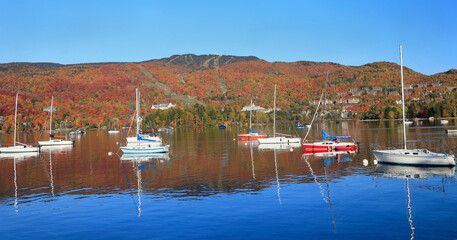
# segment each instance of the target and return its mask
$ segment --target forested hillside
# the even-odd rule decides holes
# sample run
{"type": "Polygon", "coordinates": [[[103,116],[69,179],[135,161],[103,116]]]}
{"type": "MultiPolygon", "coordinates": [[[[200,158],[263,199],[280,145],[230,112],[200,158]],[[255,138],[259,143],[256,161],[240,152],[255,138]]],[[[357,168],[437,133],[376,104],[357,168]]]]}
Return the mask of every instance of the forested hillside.
{"type": "MultiPolygon", "coordinates": [[[[188,125],[203,121],[204,112],[209,116],[206,123],[244,120],[245,114],[239,111],[253,99],[254,103],[265,108],[271,108],[273,104],[273,86],[277,83],[277,105],[284,112],[293,113],[286,116],[302,119],[306,117],[306,110],[315,108],[316,101],[322,93],[327,72],[329,76],[327,95],[329,110],[346,111],[359,118],[392,118],[397,117],[395,100],[400,100],[400,66],[394,63],[384,62],[377,62],[355,67],[331,63],[323,63],[303,61],[287,63],[283,62],[269,62],[253,57],[245,57],[214,55],[187,55],[174,55],[169,58],[137,62],[65,65],[50,63],[18,63],[0,64],[0,125],[3,130],[9,130],[13,124],[15,94],[19,91],[19,121],[26,124],[22,127],[28,130],[38,130],[42,128],[47,115],[43,108],[50,105],[51,96],[54,96],[54,105],[58,109],[54,116],[55,123],[63,127],[93,127],[121,125],[127,117],[135,88],[139,88],[141,93],[142,115],[153,113],[154,125],[164,125],[171,124],[188,125]],[[176,115],[165,117],[166,113],[150,109],[152,104],[171,103],[177,104],[178,108],[172,111],[180,111],[187,116],[176,115]],[[219,116],[215,119],[209,115],[208,111],[218,112],[219,116]],[[392,106],[394,113],[385,112],[387,106],[392,106]],[[232,112],[231,118],[227,112],[232,112]]],[[[454,92],[456,85],[457,73],[455,69],[429,76],[405,68],[405,84],[407,84],[407,104],[412,106],[409,112],[412,116],[456,116],[456,97],[454,92]]]]}

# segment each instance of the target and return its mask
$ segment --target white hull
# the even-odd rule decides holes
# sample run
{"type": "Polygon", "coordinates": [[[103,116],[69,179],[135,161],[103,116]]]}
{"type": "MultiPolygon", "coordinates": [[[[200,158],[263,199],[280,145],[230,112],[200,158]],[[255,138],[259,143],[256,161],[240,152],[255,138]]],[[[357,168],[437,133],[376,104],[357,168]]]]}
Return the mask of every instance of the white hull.
{"type": "Polygon", "coordinates": [[[73,141],[64,140],[56,139],[52,139],[54,140],[44,141],[38,141],[38,145],[41,146],[50,146],[67,145],[73,145],[73,141]]]}
{"type": "Polygon", "coordinates": [[[0,153],[23,153],[34,152],[38,152],[39,150],[39,148],[38,147],[26,146],[12,146],[10,147],[1,147],[0,149],[0,153]]]}
{"type": "Polygon", "coordinates": [[[434,153],[424,149],[417,149],[409,150],[397,149],[395,150],[374,150],[373,153],[378,162],[383,163],[397,164],[410,165],[423,165],[446,166],[455,166],[456,164],[455,160],[453,155],[434,153]]]}
{"type": "Polygon", "coordinates": [[[302,146],[301,145],[300,143],[293,143],[287,144],[287,143],[285,144],[259,144],[258,147],[259,150],[275,150],[273,149],[280,150],[289,150],[293,148],[297,148],[302,146]]]}
{"type": "Polygon", "coordinates": [[[141,145],[137,145],[131,146],[133,145],[128,145],[128,146],[120,148],[123,153],[128,154],[137,154],[156,153],[165,153],[169,151],[169,145],[163,146],[155,146],[141,145]]]}
{"type": "Polygon", "coordinates": [[[277,137],[273,137],[269,138],[259,138],[258,140],[260,144],[285,144],[296,143],[300,143],[301,141],[301,139],[299,138],[295,138],[277,137]]]}
{"type": "Polygon", "coordinates": [[[109,130],[108,133],[112,134],[119,133],[119,131],[117,130],[109,130]]]}

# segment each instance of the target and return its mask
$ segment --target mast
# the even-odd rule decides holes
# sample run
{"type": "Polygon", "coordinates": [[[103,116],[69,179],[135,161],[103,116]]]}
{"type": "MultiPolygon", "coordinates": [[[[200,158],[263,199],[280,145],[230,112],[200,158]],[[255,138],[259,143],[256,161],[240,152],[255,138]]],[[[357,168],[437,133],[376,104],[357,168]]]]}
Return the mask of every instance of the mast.
{"type": "Polygon", "coordinates": [[[403,124],[403,133],[404,145],[404,149],[407,150],[407,143],[406,134],[405,117],[405,105],[404,90],[403,73],[403,69],[402,52],[402,46],[400,43],[399,51],[400,49],[400,54],[401,72],[401,81],[402,99],[402,106],[403,124]]]}
{"type": "Polygon", "coordinates": [[[51,142],[52,128],[52,124],[51,126],[52,122],[52,118],[53,104],[53,95],[51,101],[50,117],[50,129],[49,127],[50,133],[50,140],[51,142]]]}
{"type": "Polygon", "coordinates": [[[324,91],[324,100],[323,111],[324,115],[323,113],[323,118],[322,129],[326,128],[325,127],[325,117],[326,111],[325,113],[326,107],[326,95],[327,83],[328,79],[329,71],[327,71],[327,74],[325,82],[324,91]]]}
{"type": "Polygon", "coordinates": [[[274,138],[275,136],[275,131],[276,133],[275,126],[275,121],[276,123],[275,118],[275,113],[276,109],[275,111],[276,96],[276,85],[275,83],[274,98],[274,127],[273,131],[274,129],[273,136],[274,138]]]}
{"type": "Polygon", "coordinates": [[[250,116],[249,129],[249,133],[251,133],[251,127],[252,113],[252,98],[251,100],[251,104],[250,107],[251,105],[250,112],[250,116]]]}
{"type": "Polygon", "coordinates": [[[15,111],[15,117],[14,132],[14,141],[13,146],[16,146],[16,133],[17,129],[16,131],[17,125],[17,112],[18,96],[18,92],[16,95],[15,111]]]}
{"type": "Polygon", "coordinates": [[[139,104],[140,106],[139,99],[139,92],[137,88],[136,90],[136,114],[137,130],[137,136],[139,135],[140,131],[140,109],[139,104]]]}

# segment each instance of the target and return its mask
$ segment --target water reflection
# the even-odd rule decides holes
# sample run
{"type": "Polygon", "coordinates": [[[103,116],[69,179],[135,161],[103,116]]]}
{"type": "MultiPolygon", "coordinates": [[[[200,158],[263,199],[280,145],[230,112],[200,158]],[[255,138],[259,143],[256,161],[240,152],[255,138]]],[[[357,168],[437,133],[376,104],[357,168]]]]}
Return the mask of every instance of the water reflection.
{"type": "Polygon", "coordinates": [[[398,165],[384,164],[378,164],[375,169],[375,173],[383,177],[396,178],[404,178],[406,182],[407,199],[408,221],[410,228],[411,233],[410,236],[410,240],[414,239],[415,229],[413,220],[412,209],[411,194],[409,180],[412,179],[425,179],[438,176],[445,177],[455,177],[455,167],[439,167],[411,166],[398,165]]]}
{"type": "Polygon", "coordinates": [[[12,153],[6,154],[4,153],[0,154],[0,159],[3,160],[9,159],[13,159],[13,168],[14,196],[14,203],[15,213],[17,214],[19,213],[18,198],[18,194],[17,173],[17,163],[25,160],[35,158],[39,156],[39,152],[28,152],[26,153],[12,153]]]}
{"type": "Polygon", "coordinates": [[[152,166],[157,165],[157,163],[151,161],[157,160],[159,163],[164,161],[169,160],[169,153],[156,153],[152,154],[123,154],[120,158],[122,166],[124,171],[124,175],[129,185],[128,186],[130,189],[129,179],[128,181],[128,176],[125,170],[124,162],[131,162],[132,166],[135,170],[136,175],[137,179],[137,196],[138,202],[137,207],[138,213],[138,217],[141,217],[141,196],[143,191],[142,188],[142,171],[152,166]]]}

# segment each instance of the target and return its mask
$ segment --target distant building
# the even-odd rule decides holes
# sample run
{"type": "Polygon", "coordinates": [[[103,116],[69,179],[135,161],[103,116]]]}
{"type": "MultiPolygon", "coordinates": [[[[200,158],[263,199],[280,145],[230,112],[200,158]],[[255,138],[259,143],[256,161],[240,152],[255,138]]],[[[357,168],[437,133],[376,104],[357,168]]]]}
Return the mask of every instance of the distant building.
{"type": "Polygon", "coordinates": [[[153,105],[152,105],[151,109],[164,110],[165,110],[176,107],[176,105],[171,103],[161,103],[163,104],[153,105]]]}
{"type": "Polygon", "coordinates": [[[371,89],[374,91],[382,91],[382,87],[376,86],[371,89]]]}
{"type": "Polygon", "coordinates": [[[417,86],[418,88],[427,87],[427,84],[423,83],[418,83],[417,86]]]}
{"type": "Polygon", "coordinates": [[[398,96],[401,94],[399,92],[395,91],[389,91],[388,94],[390,96],[398,96]]]}
{"type": "Polygon", "coordinates": [[[347,100],[347,103],[352,104],[356,104],[360,102],[360,99],[356,98],[351,98],[347,100]]]}
{"type": "Polygon", "coordinates": [[[249,111],[259,111],[264,112],[265,110],[265,108],[259,106],[255,106],[254,103],[251,107],[251,105],[243,107],[242,111],[241,109],[242,112],[249,111]]]}
{"type": "Polygon", "coordinates": [[[413,89],[413,85],[411,84],[404,84],[404,89],[413,89]]]}
{"type": "Polygon", "coordinates": [[[337,96],[341,97],[342,96],[346,95],[346,92],[337,92],[337,96]]]}
{"type": "MultiPolygon", "coordinates": [[[[51,110],[51,106],[46,106],[48,107],[45,107],[44,106],[43,111],[50,112],[51,110]]],[[[55,112],[57,111],[57,107],[56,106],[52,106],[52,111],[55,112]]]]}
{"type": "Polygon", "coordinates": [[[366,92],[368,93],[366,94],[376,96],[378,92],[379,91],[374,90],[370,90],[366,92]]]}
{"type": "Polygon", "coordinates": [[[433,88],[434,87],[438,87],[442,86],[442,83],[432,83],[433,88]]]}

